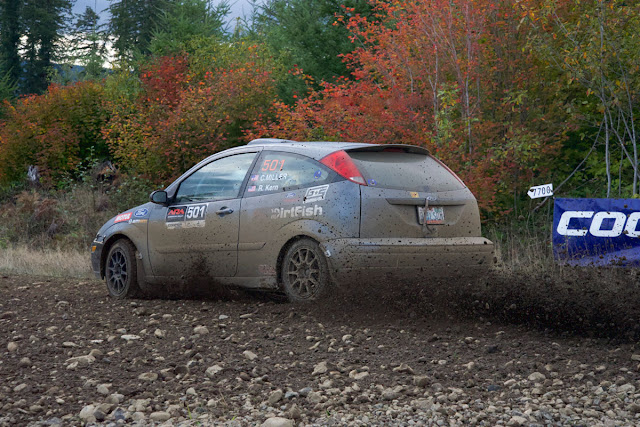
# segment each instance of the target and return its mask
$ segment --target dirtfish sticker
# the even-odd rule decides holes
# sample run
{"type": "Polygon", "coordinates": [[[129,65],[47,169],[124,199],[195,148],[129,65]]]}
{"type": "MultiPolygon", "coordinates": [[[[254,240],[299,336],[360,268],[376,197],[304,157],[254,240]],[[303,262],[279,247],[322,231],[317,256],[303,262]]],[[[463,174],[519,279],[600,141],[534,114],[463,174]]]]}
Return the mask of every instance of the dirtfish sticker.
{"type": "Polygon", "coordinates": [[[278,219],[291,218],[306,217],[323,216],[323,207],[316,205],[312,206],[296,206],[289,208],[275,208],[271,209],[271,219],[278,219]]]}
{"type": "Polygon", "coordinates": [[[324,185],[320,186],[312,187],[307,189],[304,199],[304,203],[311,203],[320,201],[324,200],[329,187],[329,185],[324,185]]]}
{"type": "Polygon", "coordinates": [[[114,223],[116,223],[128,221],[131,219],[132,213],[130,212],[126,213],[120,214],[115,218],[114,223]]]}
{"type": "Polygon", "coordinates": [[[199,204],[201,205],[178,206],[172,207],[168,209],[166,217],[166,224],[168,229],[187,228],[193,228],[204,227],[205,223],[207,204],[199,204]]]}
{"type": "Polygon", "coordinates": [[[135,211],[133,215],[137,218],[142,218],[147,216],[149,212],[148,209],[144,208],[143,208],[135,211]]]}

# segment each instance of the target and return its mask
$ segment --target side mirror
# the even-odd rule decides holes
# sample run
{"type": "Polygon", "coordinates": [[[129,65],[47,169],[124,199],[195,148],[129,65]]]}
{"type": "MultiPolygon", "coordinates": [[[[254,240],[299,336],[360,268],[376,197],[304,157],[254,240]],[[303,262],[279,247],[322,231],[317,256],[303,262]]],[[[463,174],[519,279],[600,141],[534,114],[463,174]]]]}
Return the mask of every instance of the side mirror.
{"type": "Polygon", "coordinates": [[[166,205],[168,204],[168,196],[166,191],[162,190],[156,190],[150,194],[150,201],[157,204],[166,205]]]}

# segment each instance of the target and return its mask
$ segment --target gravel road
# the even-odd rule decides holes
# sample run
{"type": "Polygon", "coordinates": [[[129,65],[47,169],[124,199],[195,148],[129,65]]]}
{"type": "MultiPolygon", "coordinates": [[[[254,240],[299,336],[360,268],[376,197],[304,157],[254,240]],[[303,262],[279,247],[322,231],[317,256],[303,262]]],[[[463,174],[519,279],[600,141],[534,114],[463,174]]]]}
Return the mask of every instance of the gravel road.
{"type": "Polygon", "coordinates": [[[640,348],[631,340],[580,337],[562,330],[507,323],[501,318],[475,314],[461,315],[447,303],[458,295],[429,294],[427,290],[405,285],[382,291],[341,294],[315,305],[294,305],[233,292],[201,299],[147,300],[123,301],[110,299],[101,282],[25,277],[0,277],[0,425],[253,425],[276,426],[311,425],[640,425],[640,348]]]}

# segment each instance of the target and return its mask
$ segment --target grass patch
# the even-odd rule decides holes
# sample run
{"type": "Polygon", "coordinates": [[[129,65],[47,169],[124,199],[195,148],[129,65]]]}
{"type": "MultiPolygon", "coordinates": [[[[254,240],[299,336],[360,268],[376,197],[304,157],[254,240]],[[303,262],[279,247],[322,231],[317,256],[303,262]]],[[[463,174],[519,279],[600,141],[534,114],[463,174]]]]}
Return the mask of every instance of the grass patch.
{"type": "Polygon", "coordinates": [[[26,246],[19,246],[14,248],[10,247],[0,250],[0,273],[10,275],[28,275],[48,277],[63,277],[82,278],[89,279],[94,278],[90,264],[90,256],[88,251],[82,251],[75,249],[50,249],[44,250],[32,249],[26,246]]]}

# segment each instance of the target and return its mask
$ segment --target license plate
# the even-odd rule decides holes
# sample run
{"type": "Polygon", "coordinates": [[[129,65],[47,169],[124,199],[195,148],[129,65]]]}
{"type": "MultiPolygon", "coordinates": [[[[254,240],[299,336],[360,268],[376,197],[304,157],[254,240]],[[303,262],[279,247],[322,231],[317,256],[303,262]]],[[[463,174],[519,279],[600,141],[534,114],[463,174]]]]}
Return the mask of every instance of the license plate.
{"type": "Polygon", "coordinates": [[[418,214],[418,219],[419,223],[424,225],[443,224],[445,223],[444,210],[442,206],[428,207],[428,208],[417,206],[418,214]]]}

